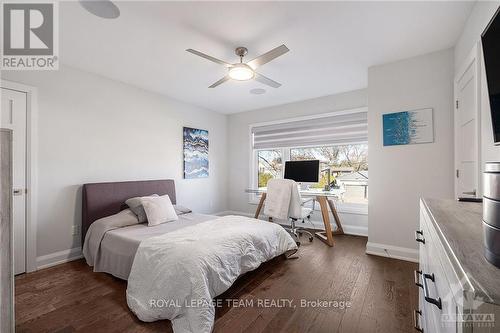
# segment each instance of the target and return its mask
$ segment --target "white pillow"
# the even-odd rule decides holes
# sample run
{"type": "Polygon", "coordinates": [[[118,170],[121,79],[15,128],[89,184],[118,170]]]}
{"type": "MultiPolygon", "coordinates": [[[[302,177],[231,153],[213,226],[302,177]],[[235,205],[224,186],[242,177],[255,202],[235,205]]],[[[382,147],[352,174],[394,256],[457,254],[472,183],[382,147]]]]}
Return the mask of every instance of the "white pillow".
{"type": "Polygon", "coordinates": [[[164,196],[152,197],[142,197],[141,202],[147,217],[148,222],[148,226],[153,226],[168,222],[174,221],[178,219],[178,217],[168,195],[162,195],[164,196]]]}
{"type": "MultiPolygon", "coordinates": [[[[143,223],[147,221],[146,213],[145,212],[143,206],[142,208],[141,199],[144,197],[133,197],[135,198],[130,198],[125,201],[125,203],[136,216],[137,216],[139,223],[143,223]]],[[[158,196],[158,194],[153,194],[150,196],[158,196]]]]}

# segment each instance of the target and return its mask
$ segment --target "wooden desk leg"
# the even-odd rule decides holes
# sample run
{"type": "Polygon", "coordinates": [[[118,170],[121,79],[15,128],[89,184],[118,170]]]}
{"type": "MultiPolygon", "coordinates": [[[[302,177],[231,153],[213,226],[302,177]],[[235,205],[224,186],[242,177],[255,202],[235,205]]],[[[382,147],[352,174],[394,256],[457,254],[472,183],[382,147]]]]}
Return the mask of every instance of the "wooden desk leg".
{"type": "Polygon", "coordinates": [[[330,209],[331,210],[337,226],[337,230],[333,233],[336,234],[340,234],[340,235],[344,234],[344,232],[341,223],[340,218],[336,209],[334,202],[330,199],[328,199],[328,202],[330,209]]]}
{"type": "Polygon", "coordinates": [[[321,209],[322,216],[325,228],[325,232],[316,232],[315,235],[320,239],[330,246],[332,247],[333,245],[333,238],[330,221],[328,209],[327,198],[324,196],[317,196],[316,198],[320,205],[321,209]]]}
{"type": "Polygon", "coordinates": [[[262,208],[265,200],[266,198],[266,193],[262,193],[261,198],[258,205],[257,210],[256,210],[254,218],[258,219],[262,208]]]}

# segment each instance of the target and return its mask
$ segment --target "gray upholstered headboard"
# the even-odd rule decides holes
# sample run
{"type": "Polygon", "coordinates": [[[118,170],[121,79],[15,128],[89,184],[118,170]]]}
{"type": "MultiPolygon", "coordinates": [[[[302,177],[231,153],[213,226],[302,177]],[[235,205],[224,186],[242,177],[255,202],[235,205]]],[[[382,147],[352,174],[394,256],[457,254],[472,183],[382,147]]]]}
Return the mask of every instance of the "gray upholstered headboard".
{"type": "Polygon", "coordinates": [[[176,204],[175,184],[174,180],[168,179],[166,180],[130,181],[122,182],[113,182],[84,184],[82,192],[82,248],[84,242],[86,233],[89,227],[94,221],[107,216],[115,214],[126,208],[125,201],[130,198],[138,196],[145,196],[153,194],[163,195],[168,194],[173,204],[176,204]]]}

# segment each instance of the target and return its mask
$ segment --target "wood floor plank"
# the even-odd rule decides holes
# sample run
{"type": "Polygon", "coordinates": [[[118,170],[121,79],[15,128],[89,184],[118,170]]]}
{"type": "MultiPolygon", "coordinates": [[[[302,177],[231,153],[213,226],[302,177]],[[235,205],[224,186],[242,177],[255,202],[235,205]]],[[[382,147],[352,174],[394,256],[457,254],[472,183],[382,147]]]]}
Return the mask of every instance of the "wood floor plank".
{"type": "MultiPolygon", "coordinates": [[[[316,240],[311,244],[305,242],[299,251],[297,259],[276,258],[239,278],[231,288],[216,298],[221,300],[222,307],[217,308],[214,332],[221,333],[301,332],[412,332],[412,312],[418,301],[418,292],[412,281],[416,264],[397,260],[365,255],[366,238],[344,235],[335,237],[335,247],[329,247],[316,240]],[[351,308],[317,308],[300,306],[302,299],[311,301],[318,300],[344,300],[350,302],[351,308]],[[293,301],[292,306],[276,307],[257,306],[258,301],[288,299],[293,301]],[[231,301],[250,300],[254,306],[235,306],[231,301]]],[[[16,277],[15,295],[16,305],[16,332],[57,332],[61,333],[86,332],[129,332],[133,333],[172,332],[171,323],[167,320],[150,323],[141,322],[127,307],[125,294],[126,282],[103,273],[94,273],[82,259],[50,268],[16,277]]]]}
{"type": "MultiPolygon", "coordinates": [[[[339,265],[342,260],[333,260],[334,266],[330,260],[333,254],[328,250],[332,248],[325,247],[318,249],[310,244],[307,247],[303,246],[304,252],[300,260],[296,262],[297,271],[291,277],[290,288],[284,293],[284,297],[290,298],[294,300],[294,308],[290,309],[286,308],[276,309],[264,312],[261,321],[267,323],[265,330],[273,330],[279,325],[284,332],[295,330],[300,330],[300,325],[296,324],[298,319],[301,315],[305,318],[311,316],[300,305],[301,299],[307,299],[312,300],[314,297],[313,293],[322,288],[318,284],[318,280],[321,276],[327,277],[329,272],[335,269],[334,265],[339,265]]],[[[341,251],[336,250],[333,255],[340,258],[341,251]]],[[[319,282],[328,283],[329,278],[323,279],[319,282]]]]}

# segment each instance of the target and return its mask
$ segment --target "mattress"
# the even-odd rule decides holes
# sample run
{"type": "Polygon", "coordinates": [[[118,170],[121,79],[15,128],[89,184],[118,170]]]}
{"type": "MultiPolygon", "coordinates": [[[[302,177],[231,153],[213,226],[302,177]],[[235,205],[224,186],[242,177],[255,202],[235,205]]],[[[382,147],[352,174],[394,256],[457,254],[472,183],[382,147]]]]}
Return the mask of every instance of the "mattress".
{"type": "Polygon", "coordinates": [[[177,230],[185,227],[194,225],[217,218],[217,216],[193,213],[179,215],[179,219],[173,222],[165,223],[156,226],[150,227],[145,224],[137,224],[107,231],[101,242],[100,254],[97,263],[94,267],[94,271],[109,273],[121,279],[127,280],[130,272],[137,249],[141,241],[153,237],[177,230]]]}

